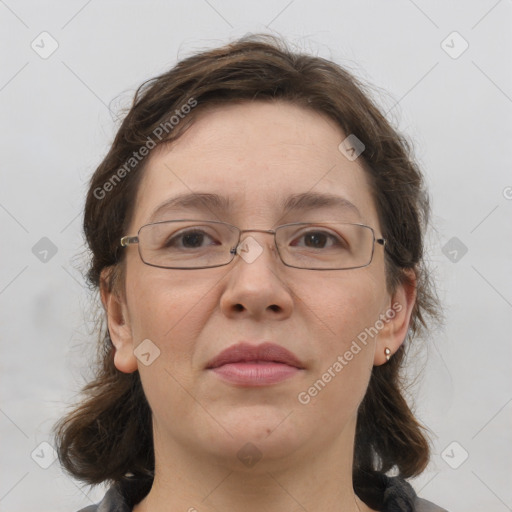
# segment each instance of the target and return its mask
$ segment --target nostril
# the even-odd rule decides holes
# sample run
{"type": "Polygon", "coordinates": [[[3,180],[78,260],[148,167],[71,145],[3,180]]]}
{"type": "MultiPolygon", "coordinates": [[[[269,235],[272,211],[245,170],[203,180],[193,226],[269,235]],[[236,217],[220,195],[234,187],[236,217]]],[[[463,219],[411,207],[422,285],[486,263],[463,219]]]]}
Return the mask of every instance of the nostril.
{"type": "Polygon", "coordinates": [[[245,309],[243,305],[239,304],[235,304],[233,307],[234,310],[238,312],[243,311],[245,309]]]}
{"type": "Polygon", "coordinates": [[[269,310],[270,309],[275,312],[279,312],[281,311],[281,307],[277,305],[273,304],[274,305],[269,306],[269,310]]]}

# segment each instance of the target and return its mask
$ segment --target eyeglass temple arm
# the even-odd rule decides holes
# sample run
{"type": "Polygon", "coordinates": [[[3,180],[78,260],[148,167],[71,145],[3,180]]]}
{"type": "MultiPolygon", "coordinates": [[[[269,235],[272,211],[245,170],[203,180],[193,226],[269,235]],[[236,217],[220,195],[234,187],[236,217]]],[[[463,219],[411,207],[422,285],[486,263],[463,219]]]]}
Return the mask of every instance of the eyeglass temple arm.
{"type": "Polygon", "coordinates": [[[125,247],[131,244],[135,244],[139,242],[139,240],[138,236],[125,236],[121,238],[120,242],[121,246],[125,247]]]}

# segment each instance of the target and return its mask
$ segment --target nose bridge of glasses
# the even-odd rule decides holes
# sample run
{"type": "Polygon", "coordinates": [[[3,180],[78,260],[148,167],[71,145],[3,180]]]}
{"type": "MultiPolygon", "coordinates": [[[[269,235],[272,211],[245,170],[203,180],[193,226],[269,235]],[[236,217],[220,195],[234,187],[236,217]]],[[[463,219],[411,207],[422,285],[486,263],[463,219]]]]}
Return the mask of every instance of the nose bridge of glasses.
{"type": "Polygon", "coordinates": [[[232,251],[233,254],[237,254],[247,261],[254,261],[263,251],[265,245],[273,252],[275,252],[275,230],[251,229],[239,230],[239,238],[237,246],[232,251]],[[251,233],[257,233],[274,235],[271,239],[264,243],[261,237],[257,237],[259,240],[252,236],[251,233]],[[244,234],[248,234],[245,237],[244,234]]]}
{"type": "Polygon", "coordinates": [[[275,230],[271,230],[255,229],[241,229],[240,231],[240,235],[247,232],[256,232],[263,233],[274,234],[275,232],[275,230]]]}
{"type": "MultiPolygon", "coordinates": [[[[256,240],[256,238],[249,234],[248,236],[244,236],[245,233],[257,233],[268,234],[272,235],[272,236],[275,241],[275,235],[276,231],[274,230],[252,229],[242,229],[244,230],[239,230],[239,244],[241,244],[246,240],[249,238],[256,240]]],[[[266,243],[272,247],[273,241],[270,241],[266,243]]],[[[261,245],[259,241],[258,243],[261,245]]]]}

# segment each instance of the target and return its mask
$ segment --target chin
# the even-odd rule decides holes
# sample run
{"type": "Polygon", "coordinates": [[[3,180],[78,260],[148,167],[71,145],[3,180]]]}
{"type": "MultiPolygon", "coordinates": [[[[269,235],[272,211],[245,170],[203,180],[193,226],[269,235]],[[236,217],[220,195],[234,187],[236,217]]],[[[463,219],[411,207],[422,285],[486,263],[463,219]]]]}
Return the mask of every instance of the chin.
{"type": "MultiPolygon", "coordinates": [[[[288,408],[264,405],[246,406],[239,408],[231,404],[229,413],[221,415],[214,415],[226,430],[219,431],[218,425],[204,440],[209,449],[228,458],[236,462],[243,461],[245,457],[270,461],[272,459],[285,459],[297,451],[298,447],[303,446],[308,437],[307,432],[300,429],[292,409],[288,408]]],[[[315,435],[315,426],[311,425],[311,436],[315,435]]]]}

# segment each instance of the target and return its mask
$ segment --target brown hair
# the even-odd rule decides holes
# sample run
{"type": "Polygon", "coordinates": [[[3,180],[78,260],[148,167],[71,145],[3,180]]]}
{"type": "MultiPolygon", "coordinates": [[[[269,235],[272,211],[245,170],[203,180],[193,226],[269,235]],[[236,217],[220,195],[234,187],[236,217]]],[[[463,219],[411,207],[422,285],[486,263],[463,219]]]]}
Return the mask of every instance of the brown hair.
{"type": "MultiPolygon", "coordinates": [[[[383,235],[388,241],[385,254],[387,287],[390,292],[410,278],[405,270],[413,269],[417,280],[417,296],[406,341],[387,364],[373,368],[369,386],[358,412],[353,473],[355,490],[366,503],[375,503],[374,491],[380,475],[393,469],[405,478],[420,474],[429,462],[429,447],[423,431],[403,396],[404,388],[400,372],[407,344],[414,338],[422,337],[431,321],[441,318],[437,297],[423,258],[423,240],[429,217],[430,208],[421,173],[411,155],[410,145],[388,122],[370,98],[369,90],[345,69],[323,58],[292,52],[283,41],[268,35],[253,35],[219,48],[196,54],[179,62],[173,69],[141,85],[107,155],[92,177],[85,207],[84,232],[92,255],[87,277],[94,290],[102,286],[123,294],[123,256],[119,242],[129,226],[135,197],[146,158],[131,160],[150,140],[158,145],[178,138],[204,108],[235,101],[280,100],[293,103],[331,117],[346,134],[353,134],[365,144],[365,150],[359,158],[369,175],[383,235]],[[181,118],[177,124],[169,121],[174,113],[181,118]],[[101,284],[101,272],[109,270],[107,279],[101,284]],[[187,104],[194,107],[181,117],[187,104]]],[[[113,361],[113,346],[103,318],[98,365],[95,379],[84,388],[85,399],[56,426],[56,438],[61,463],[72,475],[90,484],[119,482],[128,471],[151,481],[154,468],[151,412],[143,391],[138,372],[126,374],[116,370],[113,361]]]]}

